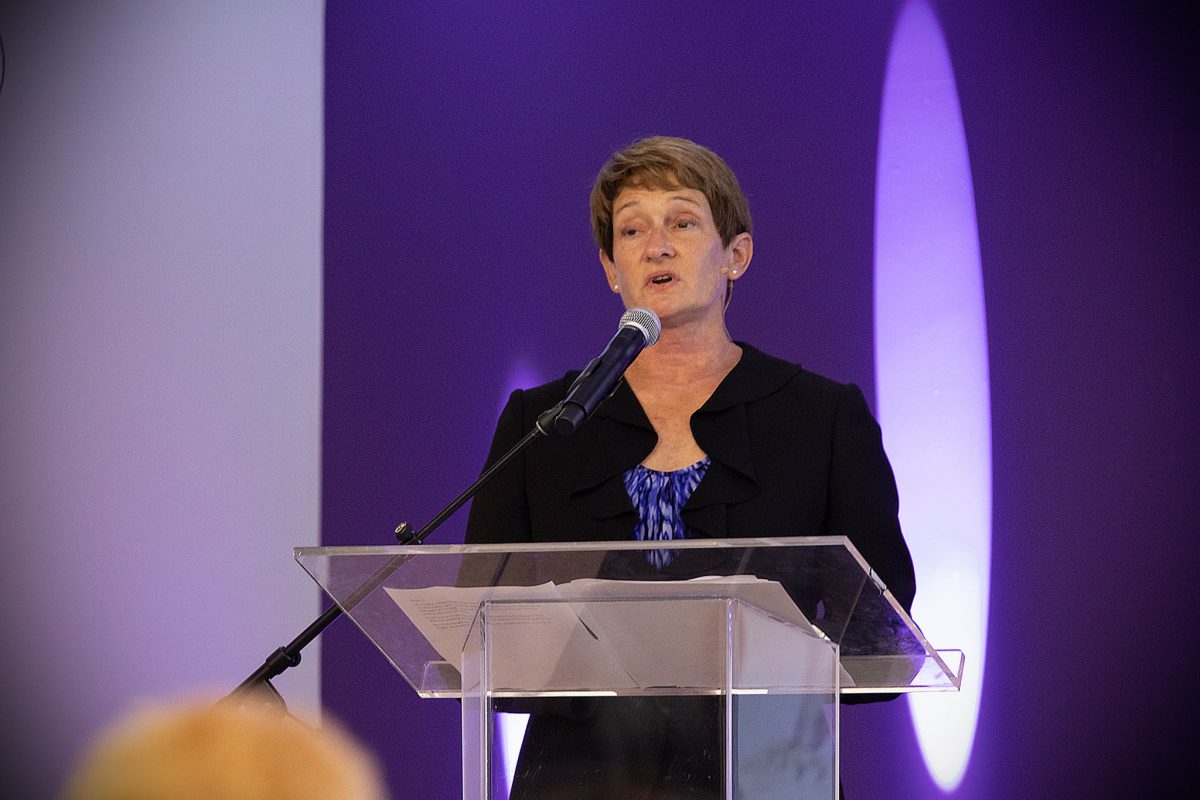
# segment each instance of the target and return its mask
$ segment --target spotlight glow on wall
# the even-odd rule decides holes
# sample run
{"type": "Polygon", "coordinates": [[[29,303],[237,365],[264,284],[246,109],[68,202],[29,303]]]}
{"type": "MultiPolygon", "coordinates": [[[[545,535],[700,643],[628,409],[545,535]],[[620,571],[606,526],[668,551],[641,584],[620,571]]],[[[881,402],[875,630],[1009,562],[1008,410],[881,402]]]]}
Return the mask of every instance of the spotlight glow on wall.
{"type": "Polygon", "coordinates": [[[978,714],[985,651],[991,540],[991,423],[986,325],[980,258],[970,166],[951,62],[936,16],[925,0],[908,0],[900,13],[887,64],[880,123],[875,228],[875,347],[878,411],[900,492],[902,523],[917,567],[918,592],[913,615],[931,641],[940,646],[962,648],[967,660],[960,694],[910,696],[910,710],[927,766],[938,786],[949,792],[961,782],[970,755],[978,714]]]}

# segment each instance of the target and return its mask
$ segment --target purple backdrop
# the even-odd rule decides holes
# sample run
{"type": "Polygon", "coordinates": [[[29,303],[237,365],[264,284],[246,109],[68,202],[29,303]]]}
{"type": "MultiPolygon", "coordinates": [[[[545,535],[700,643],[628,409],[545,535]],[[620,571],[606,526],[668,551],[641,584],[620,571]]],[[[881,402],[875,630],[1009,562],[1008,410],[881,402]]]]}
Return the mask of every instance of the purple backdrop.
{"type": "MultiPolygon", "coordinates": [[[[386,544],[400,519],[422,524],[478,472],[496,413],[515,375],[528,384],[582,365],[611,334],[621,309],[605,287],[588,230],[586,195],[595,171],[610,151],[651,132],[690,136],[723,154],[742,179],[755,219],[756,259],[735,297],[728,326],[741,339],[872,392],[871,272],[876,141],[883,71],[897,3],[806,3],[791,11],[731,11],[727,4],[621,4],[554,10],[539,4],[442,3],[410,10],[390,2],[327,4],[323,539],[326,544],[386,544]]],[[[1153,4],[1100,9],[1060,0],[1040,3],[938,5],[954,64],[974,177],[987,303],[993,396],[995,516],[989,656],[975,753],[956,798],[1131,795],[1147,773],[1160,783],[1178,778],[1179,731],[1195,717],[1179,689],[1195,666],[1189,544],[1196,527],[1197,371],[1197,222],[1195,29],[1153,4]]],[[[382,753],[397,795],[452,798],[458,790],[458,704],[418,700],[356,629],[340,622],[323,637],[323,701],[382,753]]],[[[903,702],[845,710],[843,776],[850,797],[933,797],[903,702]]],[[[433,538],[442,543],[461,540],[462,514],[433,538]]]]}

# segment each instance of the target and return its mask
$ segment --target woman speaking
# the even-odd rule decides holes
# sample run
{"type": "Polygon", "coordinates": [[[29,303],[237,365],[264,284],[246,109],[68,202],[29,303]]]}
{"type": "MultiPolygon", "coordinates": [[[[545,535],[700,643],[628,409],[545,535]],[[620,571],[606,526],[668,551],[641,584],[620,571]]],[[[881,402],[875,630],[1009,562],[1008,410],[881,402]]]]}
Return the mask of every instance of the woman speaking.
{"type": "MultiPolygon", "coordinates": [[[[724,318],[736,282],[745,278],[753,256],[750,213],[735,175],[718,155],[687,139],[652,136],[611,156],[598,175],[590,196],[592,227],[607,284],[626,306],[651,309],[661,320],[661,338],[638,355],[614,393],[575,435],[541,442],[496,476],[474,500],[468,523],[467,543],[846,535],[907,610],[915,592],[913,566],[898,523],[896,486],[876,424],[857,386],[840,384],[731,339],[724,318]]],[[[720,762],[712,748],[719,739],[720,709],[715,698],[695,697],[664,704],[651,698],[596,703],[579,713],[533,715],[518,764],[512,797],[635,798],[720,797],[720,762]]],[[[500,417],[488,461],[495,461],[532,429],[540,413],[563,399],[577,374],[570,373],[558,381],[513,393],[500,417]]],[[[663,553],[655,568],[669,570],[669,550],[663,553]]]]}

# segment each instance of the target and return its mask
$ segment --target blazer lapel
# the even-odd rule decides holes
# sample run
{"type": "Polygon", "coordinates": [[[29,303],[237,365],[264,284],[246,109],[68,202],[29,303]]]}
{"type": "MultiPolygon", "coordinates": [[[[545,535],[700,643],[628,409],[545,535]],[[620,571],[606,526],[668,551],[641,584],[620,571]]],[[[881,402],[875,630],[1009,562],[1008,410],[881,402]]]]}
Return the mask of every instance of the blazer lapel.
{"type": "Polygon", "coordinates": [[[714,412],[697,412],[692,419],[693,433],[699,445],[709,456],[711,462],[703,478],[683,509],[683,518],[688,527],[697,533],[713,538],[728,538],[727,507],[756,497],[760,490],[752,459],[745,405],[736,405],[714,412]]]}
{"type": "MultiPolygon", "coordinates": [[[[751,346],[741,343],[743,357],[704,405],[693,415],[691,425],[697,443],[711,459],[709,469],[682,511],[685,523],[697,534],[713,538],[728,538],[727,507],[753,499],[760,491],[750,439],[748,404],[778,390],[800,370],[800,366],[766,356],[751,346]]],[[[658,437],[631,389],[623,380],[614,393],[598,410],[579,435],[587,434],[591,441],[582,448],[585,456],[569,498],[586,516],[599,520],[613,520],[626,514],[630,536],[637,516],[624,486],[623,473],[644,460],[654,448],[658,437]]]]}
{"type": "Polygon", "coordinates": [[[779,390],[800,370],[799,366],[767,356],[749,345],[739,343],[743,350],[743,357],[709,399],[692,417],[692,430],[698,444],[711,457],[711,463],[703,479],[683,509],[684,522],[698,534],[716,538],[729,538],[727,512],[729,507],[753,499],[760,491],[751,443],[749,425],[750,404],[779,390]]]}
{"type": "Polygon", "coordinates": [[[599,520],[607,520],[626,514],[630,515],[629,535],[632,535],[635,512],[624,485],[624,473],[645,459],[657,443],[657,436],[631,389],[623,380],[612,396],[600,406],[580,434],[586,433],[590,440],[570,497],[571,502],[588,517],[599,520]]]}

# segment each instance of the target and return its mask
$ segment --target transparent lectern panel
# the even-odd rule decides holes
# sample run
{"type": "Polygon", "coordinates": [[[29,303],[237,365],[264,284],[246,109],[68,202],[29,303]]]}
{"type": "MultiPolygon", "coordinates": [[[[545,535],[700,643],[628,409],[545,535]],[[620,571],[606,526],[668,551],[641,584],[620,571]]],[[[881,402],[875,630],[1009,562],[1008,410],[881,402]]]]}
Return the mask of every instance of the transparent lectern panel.
{"type": "Polygon", "coordinates": [[[956,669],[933,648],[891,595],[873,579],[870,568],[845,537],[672,541],[668,547],[656,542],[568,542],[552,544],[297,548],[296,559],[365,633],[421,696],[456,697],[461,695],[461,650],[480,604],[485,601],[572,601],[581,599],[636,600],[659,595],[668,587],[679,596],[728,594],[784,619],[797,614],[824,638],[841,646],[843,662],[842,692],[955,690],[960,682],[961,658],[956,669]],[[654,551],[669,553],[669,563],[660,570],[654,551]]]}
{"type": "Polygon", "coordinates": [[[484,602],[472,623],[463,652],[463,758],[465,797],[480,800],[563,798],[618,800],[636,796],[663,798],[820,798],[837,798],[838,647],[795,611],[786,620],[735,598],[687,594],[690,586],[662,583],[660,595],[484,602]],[[515,714],[525,715],[528,723],[518,754],[504,751],[497,731],[515,714]]]}

